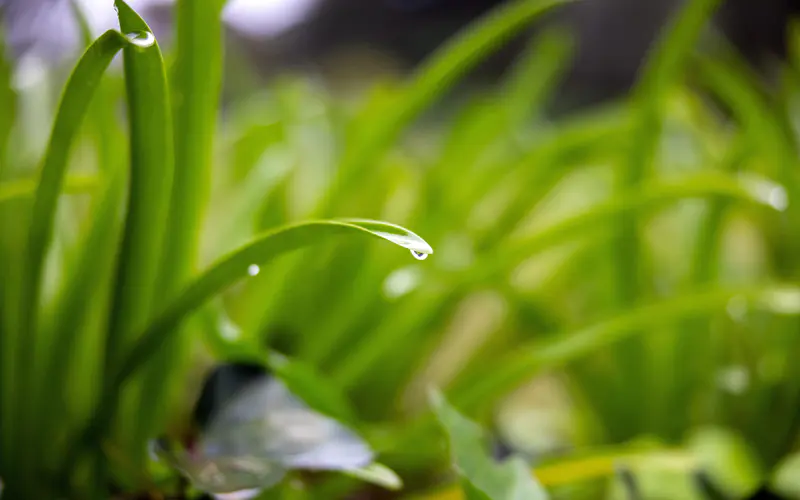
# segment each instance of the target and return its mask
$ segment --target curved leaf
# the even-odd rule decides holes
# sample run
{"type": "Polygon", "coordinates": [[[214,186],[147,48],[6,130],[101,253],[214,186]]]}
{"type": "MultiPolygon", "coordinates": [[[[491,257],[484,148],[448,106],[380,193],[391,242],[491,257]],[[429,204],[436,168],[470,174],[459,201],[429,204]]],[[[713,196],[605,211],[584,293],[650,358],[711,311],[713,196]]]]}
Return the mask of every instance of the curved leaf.
{"type": "Polygon", "coordinates": [[[240,279],[252,274],[252,266],[261,266],[281,254],[307,246],[327,237],[355,231],[382,238],[417,253],[431,246],[415,234],[397,225],[376,221],[356,219],[340,221],[312,221],[285,227],[268,233],[223,258],[192,282],[144,331],[115,374],[114,383],[120,385],[153,353],[158,349],[187,315],[240,279]]]}
{"type": "MultiPolygon", "coordinates": [[[[21,179],[17,180],[0,183],[0,203],[16,200],[33,196],[37,188],[37,182],[33,179],[21,179]]],[[[70,194],[76,194],[90,192],[97,186],[98,180],[95,176],[78,174],[76,175],[67,175],[64,181],[63,192],[70,194]]]]}
{"type": "Polygon", "coordinates": [[[544,370],[561,367],[590,353],[606,347],[638,333],[643,333],[648,326],[655,327],[689,317],[706,314],[722,309],[733,299],[777,314],[800,315],[800,288],[793,285],[769,285],[739,289],[723,289],[696,292],[638,307],[618,316],[572,332],[567,332],[546,341],[534,341],[518,346],[508,355],[480,371],[453,389],[450,397],[466,408],[489,405],[521,383],[544,370]]]}
{"type": "MultiPolygon", "coordinates": [[[[185,318],[209,300],[242,278],[253,274],[254,266],[264,265],[279,255],[311,245],[327,237],[350,233],[360,233],[388,240],[413,252],[430,247],[426,242],[409,230],[393,224],[369,220],[332,221],[312,221],[284,227],[267,233],[221,259],[187,286],[170,305],[163,310],[137,338],[136,342],[121,362],[109,381],[93,419],[80,437],[80,446],[86,446],[91,444],[106,431],[118,403],[119,392],[125,382],[172,336],[177,334],[177,329],[185,318]]],[[[73,454],[79,453],[77,445],[73,454]]]]}
{"type": "Polygon", "coordinates": [[[34,199],[24,260],[20,294],[19,328],[15,335],[18,340],[16,352],[12,353],[5,349],[9,356],[3,363],[15,363],[17,387],[14,392],[17,398],[13,406],[17,413],[16,421],[4,423],[4,442],[13,442],[21,470],[31,470],[30,461],[37,452],[36,447],[30,445],[36,425],[35,410],[37,398],[31,396],[34,392],[37,375],[37,314],[45,257],[51,239],[59,194],[61,193],[69,155],[83,118],[104,72],[117,52],[130,44],[130,40],[117,31],[109,30],[99,37],[86,51],[76,65],[65,87],[58,109],[45,155],[34,199]],[[20,427],[15,432],[7,429],[15,424],[20,427]]]}
{"type": "Polygon", "coordinates": [[[511,240],[501,249],[486,257],[475,268],[471,281],[479,281],[500,271],[510,269],[522,259],[534,253],[592,231],[610,229],[610,222],[624,213],[639,213],[661,207],[682,199],[716,196],[752,203],[780,211],[786,208],[786,193],[781,185],[757,176],[734,176],[713,172],[707,172],[668,182],[664,181],[654,182],[595,206],[534,233],[511,240]]]}

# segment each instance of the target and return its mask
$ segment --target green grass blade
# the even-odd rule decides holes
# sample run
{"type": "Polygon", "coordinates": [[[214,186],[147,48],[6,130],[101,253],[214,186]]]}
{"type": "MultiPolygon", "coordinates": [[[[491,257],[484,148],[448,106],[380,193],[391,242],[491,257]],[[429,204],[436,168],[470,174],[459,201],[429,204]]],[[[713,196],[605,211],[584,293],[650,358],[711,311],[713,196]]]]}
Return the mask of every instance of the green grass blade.
{"type": "Polygon", "coordinates": [[[500,272],[511,270],[523,259],[537,252],[557,245],[576,237],[585,236],[610,229],[613,221],[625,213],[634,213],[640,216],[648,211],[663,207],[682,199],[713,197],[739,201],[777,210],[771,203],[773,190],[781,190],[780,185],[755,177],[736,177],[715,172],[705,172],[670,181],[650,182],[633,192],[621,195],[552,224],[538,231],[512,238],[503,245],[486,254],[469,272],[468,281],[475,283],[490,280],[500,272]]]}
{"type": "MultiPolygon", "coordinates": [[[[176,96],[174,104],[174,120],[175,168],[163,259],[160,270],[159,289],[164,298],[170,298],[196,270],[202,231],[202,223],[206,214],[211,184],[212,153],[222,73],[222,27],[221,16],[222,0],[180,0],[176,6],[176,59],[172,74],[172,95],[176,96]]],[[[138,435],[145,436],[153,433],[168,411],[179,375],[185,371],[189,347],[183,336],[178,336],[156,356],[143,384],[140,407],[150,409],[149,413],[140,416],[138,435]]]]}
{"type": "Polygon", "coordinates": [[[6,57],[7,53],[4,34],[3,30],[0,27],[0,109],[4,111],[0,115],[0,180],[2,180],[6,169],[6,149],[8,142],[9,135],[13,126],[16,114],[17,100],[16,92],[12,86],[12,68],[10,62],[6,57]]]}
{"type": "MultiPolygon", "coordinates": [[[[32,197],[36,191],[37,187],[37,181],[33,179],[19,179],[17,180],[0,183],[0,204],[11,201],[32,197]]],[[[63,188],[63,192],[67,194],[80,194],[92,192],[96,187],[98,183],[96,177],[92,175],[78,174],[71,175],[67,174],[65,178],[63,188]]]]}
{"type": "MultiPolygon", "coordinates": [[[[669,25],[664,36],[646,62],[643,75],[634,90],[630,128],[628,132],[629,145],[621,151],[623,155],[616,179],[617,189],[624,192],[634,189],[652,172],[658,146],[661,138],[663,109],[667,93],[681,75],[689,55],[706,23],[720,0],[693,0],[685,4],[674,22],[669,25]]],[[[645,273],[642,244],[640,240],[639,223],[634,213],[627,212],[621,216],[615,236],[609,249],[614,267],[614,299],[618,308],[625,308],[638,302],[648,295],[652,281],[645,273]]],[[[645,348],[640,337],[634,337],[628,342],[622,343],[617,349],[618,383],[626,385],[632,389],[624,392],[631,398],[630,405],[646,396],[647,389],[644,385],[645,377],[634,378],[634,374],[643,374],[645,369],[645,348]]]]}
{"type": "MultiPolygon", "coordinates": [[[[523,260],[538,252],[554,247],[571,239],[589,236],[611,228],[611,223],[623,213],[643,213],[648,210],[667,205],[681,199],[713,196],[733,199],[773,208],[770,204],[769,189],[781,189],[778,185],[767,181],[745,178],[739,179],[714,172],[709,172],[671,181],[653,182],[632,193],[618,196],[612,200],[586,210],[534,233],[510,239],[484,256],[464,274],[449,280],[454,290],[488,283],[510,271],[523,260]]],[[[337,382],[345,387],[352,387],[378,365],[386,354],[391,356],[399,343],[408,341],[407,332],[421,328],[427,313],[431,313],[439,308],[450,295],[433,292],[433,298],[424,293],[415,297],[392,313],[401,319],[390,322],[388,327],[377,329],[355,346],[350,348],[345,359],[337,368],[335,375],[337,382]]]]}
{"type": "MultiPolygon", "coordinates": [[[[344,220],[340,221],[314,221],[285,227],[265,234],[223,258],[191,282],[177,298],[142,331],[131,349],[116,367],[108,381],[104,396],[92,421],[80,441],[83,445],[92,444],[105,432],[116,409],[120,390],[125,382],[133,375],[172,337],[177,334],[181,322],[189,315],[211,299],[242,278],[257,272],[258,267],[285,253],[314,244],[327,237],[344,234],[359,233],[381,238],[414,252],[433,253],[428,244],[421,238],[405,228],[389,223],[366,220],[344,220]]],[[[67,463],[72,462],[74,457],[69,457],[67,463]]],[[[74,454],[80,453],[76,447],[74,454]]]]}
{"type": "Polygon", "coordinates": [[[587,355],[610,346],[632,335],[641,335],[649,327],[663,326],[693,316],[703,315],[724,309],[731,299],[743,301],[752,307],[777,314],[798,315],[800,311],[795,305],[800,297],[800,288],[792,285],[767,285],[734,289],[720,289],[687,293],[675,298],[640,306],[616,317],[576,331],[566,332],[544,342],[534,341],[516,347],[513,352],[451,390],[451,399],[465,409],[486,408],[516,386],[545,370],[560,368],[587,355]]]}
{"type": "MultiPolygon", "coordinates": [[[[633,113],[630,128],[630,147],[626,148],[619,176],[620,189],[628,189],[640,183],[652,166],[661,132],[661,115],[667,91],[675,84],[704,25],[720,0],[699,0],[687,3],[678,17],[666,30],[666,34],[646,63],[642,77],[635,89],[632,104],[633,113]]],[[[623,219],[617,248],[614,252],[618,276],[616,281],[621,303],[633,303],[638,297],[638,239],[634,220],[623,219]]]]}
{"type": "MultiPolygon", "coordinates": [[[[82,378],[88,373],[97,377],[103,368],[99,362],[96,366],[89,366],[95,360],[93,355],[84,366],[79,364],[87,349],[93,353],[102,351],[98,339],[86,338],[93,333],[90,323],[92,314],[102,315],[108,304],[103,294],[107,292],[114,265],[121,226],[121,213],[126,177],[123,171],[117,169],[107,181],[102,193],[94,205],[96,214],[81,246],[82,251],[54,305],[54,341],[49,353],[48,362],[41,378],[39,393],[43,403],[42,416],[52,421],[40,430],[42,443],[59,442],[47,439],[50,433],[69,424],[65,417],[66,398],[75,396],[77,392],[95,393],[101,386],[95,381],[82,378]],[[52,398],[53,393],[63,394],[63,398],[52,398]]],[[[74,406],[86,406],[89,398],[78,398],[70,403],[74,406]]],[[[54,444],[49,446],[52,454],[58,453],[54,444]]]]}
{"type": "Polygon", "coordinates": [[[500,90],[501,98],[506,109],[508,127],[512,130],[522,124],[532,115],[536,116],[553,92],[567,68],[571,59],[573,46],[571,38],[562,29],[551,29],[538,36],[522,55],[500,90]]]}
{"type": "Polygon", "coordinates": [[[14,435],[20,456],[20,469],[30,472],[31,460],[36,452],[31,447],[36,419],[34,415],[37,399],[32,397],[39,367],[37,363],[37,316],[45,257],[52,234],[58,198],[61,192],[69,154],[84,116],[102,76],[115,54],[128,44],[128,40],[117,31],[108,31],[89,47],[79,61],[65,87],[51,133],[34,199],[24,262],[20,294],[19,331],[19,343],[15,358],[17,387],[15,391],[18,398],[16,402],[18,432],[14,435]]]}
{"type": "MultiPolygon", "coordinates": [[[[115,0],[121,31],[137,35],[151,43],[146,47],[129,46],[123,53],[128,110],[130,165],[127,209],[106,339],[104,367],[106,375],[113,372],[135,337],[151,317],[159,294],[159,275],[169,208],[174,166],[171,107],[163,58],[158,44],[145,21],[122,0],[115,0]]],[[[131,453],[131,459],[136,465],[145,461],[144,439],[139,434],[141,417],[134,412],[139,407],[138,394],[134,391],[128,394],[125,411],[118,422],[120,446],[131,453]]]]}
{"type": "Polygon", "coordinates": [[[375,163],[406,126],[473,67],[538,17],[555,7],[571,0],[518,0],[493,10],[469,26],[439,49],[419,67],[399,98],[390,100],[383,109],[370,115],[369,120],[362,120],[347,144],[340,168],[339,189],[344,189],[366,166],[375,163]]]}
{"type": "MultiPolygon", "coordinates": [[[[157,42],[153,38],[151,46],[143,48],[133,45],[124,50],[124,64],[128,107],[130,148],[130,172],[127,210],[106,348],[106,366],[111,370],[133,339],[132,335],[143,327],[151,315],[154,300],[169,202],[173,166],[171,116],[164,65],[157,42]]],[[[152,38],[150,28],[124,1],[117,0],[116,4],[121,28],[124,32],[152,38]]]]}

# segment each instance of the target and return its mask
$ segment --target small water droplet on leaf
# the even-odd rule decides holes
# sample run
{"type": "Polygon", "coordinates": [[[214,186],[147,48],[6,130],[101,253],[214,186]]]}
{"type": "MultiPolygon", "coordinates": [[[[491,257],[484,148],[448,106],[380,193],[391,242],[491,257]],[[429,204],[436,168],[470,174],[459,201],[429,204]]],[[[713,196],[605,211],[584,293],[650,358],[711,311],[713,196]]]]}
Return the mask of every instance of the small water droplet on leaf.
{"type": "Polygon", "coordinates": [[[410,250],[412,256],[418,260],[425,260],[428,256],[428,254],[426,253],[414,250],[410,250]]]}
{"type": "Polygon", "coordinates": [[[248,274],[251,276],[255,276],[259,274],[260,272],[260,268],[259,266],[255,264],[251,264],[248,268],[248,274]]]}
{"type": "Polygon", "coordinates": [[[138,47],[145,48],[152,46],[155,42],[155,37],[152,32],[146,31],[138,31],[125,34],[125,36],[129,42],[138,47]]]}

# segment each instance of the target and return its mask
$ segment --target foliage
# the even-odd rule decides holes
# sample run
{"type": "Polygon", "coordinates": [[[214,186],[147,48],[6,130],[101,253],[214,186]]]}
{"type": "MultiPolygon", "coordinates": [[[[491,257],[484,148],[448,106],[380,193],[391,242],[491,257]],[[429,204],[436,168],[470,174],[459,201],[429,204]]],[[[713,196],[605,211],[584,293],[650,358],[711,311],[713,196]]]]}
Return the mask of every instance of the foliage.
{"type": "MultiPolygon", "coordinates": [[[[434,107],[480,60],[561,1],[519,0],[498,8],[446,44],[404,82],[385,82],[354,103],[302,79],[282,78],[260,93],[235,97],[223,119],[219,112],[222,49],[219,0],[179,0],[174,53],[163,55],[140,17],[118,0],[121,32],[110,31],[91,43],[66,82],[60,103],[48,109],[41,96],[63,84],[58,74],[23,88],[12,84],[13,63],[0,61],[0,414],[0,473],[10,498],[108,498],[110,489],[170,493],[180,487],[174,473],[147,459],[147,440],[164,432],[180,437],[202,373],[210,363],[268,357],[266,363],[311,405],[361,431],[403,480],[402,494],[446,498],[456,490],[433,488],[450,463],[426,395],[429,384],[442,387],[446,399],[493,434],[508,435],[507,409],[532,379],[569,400],[528,432],[529,438],[558,436],[558,447],[529,446],[538,479],[558,498],[620,497],[614,466],[621,461],[633,469],[643,488],[676,498],[699,498],[688,471],[707,470],[724,490],[743,495],[771,477],[776,489],[796,492],[800,373],[792,355],[798,350],[800,214],[798,164],[798,53],[773,82],[758,78],[721,39],[700,55],[694,48],[716,1],[689,1],[658,45],[630,97],[570,116],[549,117],[545,108],[572,54],[568,34],[558,30],[541,31],[501,82],[492,88],[450,95],[447,110],[434,107]],[[366,234],[408,245],[415,235],[397,226],[347,219],[354,216],[403,223],[428,239],[437,252],[423,263],[357,237],[328,241],[328,236],[366,234]],[[40,134],[42,115],[55,117],[49,138],[40,134]],[[120,50],[124,68],[106,69],[120,50]],[[554,421],[568,428],[566,438],[553,430],[554,421]]],[[[357,478],[330,474],[297,477],[264,497],[335,498],[366,488],[357,478]]],[[[442,401],[436,406],[448,429],[474,428],[442,401]]],[[[462,465],[468,483],[482,482],[462,465]]]]}

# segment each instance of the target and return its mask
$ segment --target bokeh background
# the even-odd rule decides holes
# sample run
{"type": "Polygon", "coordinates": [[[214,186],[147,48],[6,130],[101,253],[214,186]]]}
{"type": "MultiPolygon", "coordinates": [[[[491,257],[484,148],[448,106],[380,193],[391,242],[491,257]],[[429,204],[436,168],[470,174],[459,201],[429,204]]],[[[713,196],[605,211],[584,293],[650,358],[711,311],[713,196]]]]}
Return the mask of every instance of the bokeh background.
{"type": "MultiPolygon", "coordinates": [[[[732,498],[740,498],[766,482],[789,498],[800,498],[800,455],[796,455],[800,416],[800,265],[800,134],[800,38],[792,20],[800,8],[793,0],[724,0],[679,57],[681,42],[663,44],[693,0],[585,0],[558,7],[510,37],[499,38],[479,61],[437,79],[430,68],[454,54],[453,44],[510,3],[497,0],[229,0],[223,10],[225,50],[210,188],[201,226],[200,269],[262,231],[313,217],[366,217],[402,224],[428,240],[436,253],[422,262],[373,242],[330,241],[280,258],[228,292],[192,321],[186,355],[175,355],[151,432],[181,428],[206,371],[242,343],[257,343],[312,367],[354,406],[359,427],[406,483],[403,492],[393,494],[336,478],[309,481],[302,491],[311,498],[452,498],[445,452],[428,420],[427,388],[443,387],[455,405],[482,424],[502,455],[512,450],[526,457],[554,498],[625,498],[615,467],[623,464],[635,471],[645,498],[703,498],[690,473],[706,469],[732,498]]],[[[86,29],[95,36],[117,24],[110,0],[1,0],[4,52],[14,106],[4,109],[0,197],[5,245],[13,247],[18,199],[42,158],[61,87],[85,45],[86,29]]],[[[98,178],[125,159],[124,84],[118,60],[102,86],[104,105],[92,112],[71,160],[66,195],[62,197],[45,291],[57,308],[59,285],[79,263],[85,228],[94,213],[98,178]]],[[[86,416],[99,383],[97,318],[88,313],[85,339],[71,356],[70,377],[53,386],[77,421],[86,416]]],[[[150,24],[170,66],[174,35],[173,4],[166,0],[130,1],[150,24]]],[[[83,299],[91,305],[105,300],[100,292],[83,299]]]]}

